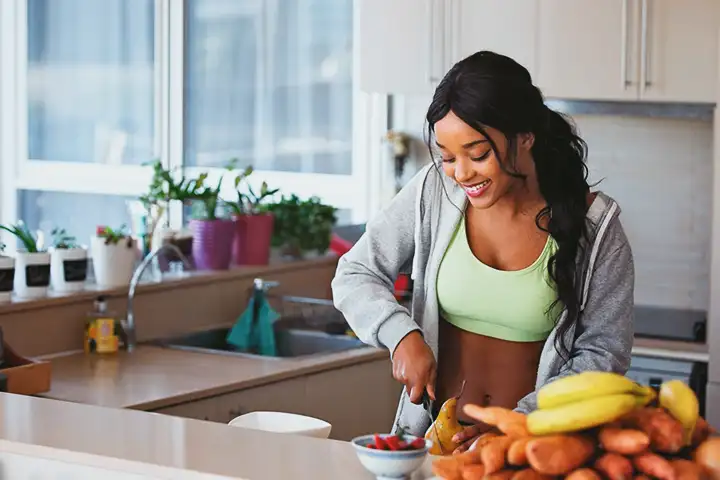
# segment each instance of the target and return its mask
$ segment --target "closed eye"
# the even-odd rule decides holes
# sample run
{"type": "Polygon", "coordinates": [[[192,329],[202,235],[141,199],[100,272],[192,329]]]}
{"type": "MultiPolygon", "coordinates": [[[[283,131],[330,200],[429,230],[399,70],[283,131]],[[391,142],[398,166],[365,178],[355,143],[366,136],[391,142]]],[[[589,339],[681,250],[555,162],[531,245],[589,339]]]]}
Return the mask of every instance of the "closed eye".
{"type": "Polygon", "coordinates": [[[482,161],[488,158],[492,150],[487,150],[485,153],[477,157],[472,157],[471,159],[474,161],[482,161]]]}

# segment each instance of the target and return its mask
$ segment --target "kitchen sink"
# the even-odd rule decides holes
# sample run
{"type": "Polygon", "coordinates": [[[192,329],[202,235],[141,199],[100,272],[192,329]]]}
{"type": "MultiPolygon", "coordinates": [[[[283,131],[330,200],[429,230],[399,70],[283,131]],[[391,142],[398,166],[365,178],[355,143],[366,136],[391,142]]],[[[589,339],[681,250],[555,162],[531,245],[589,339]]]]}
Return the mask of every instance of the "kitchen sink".
{"type": "Polygon", "coordinates": [[[217,328],[153,342],[163,347],[208,353],[223,354],[238,356],[248,356],[258,358],[294,358],[312,356],[337,352],[360,348],[365,346],[359,339],[345,335],[337,335],[318,331],[297,329],[276,329],[275,334],[277,356],[269,357],[239,350],[225,341],[230,328],[223,328],[217,328]]]}

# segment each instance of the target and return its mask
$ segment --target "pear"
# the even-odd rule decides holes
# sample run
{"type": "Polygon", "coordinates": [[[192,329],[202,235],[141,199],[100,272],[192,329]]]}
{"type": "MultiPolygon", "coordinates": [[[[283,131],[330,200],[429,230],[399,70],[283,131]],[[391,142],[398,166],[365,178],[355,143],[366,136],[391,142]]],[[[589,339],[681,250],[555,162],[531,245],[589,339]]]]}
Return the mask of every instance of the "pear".
{"type": "Polygon", "coordinates": [[[458,421],[457,410],[457,403],[463,393],[465,386],[464,380],[459,394],[446,400],[443,404],[439,412],[437,417],[428,429],[424,437],[432,441],[432,446],[429,450],[430,455],[450,455],[460,444],[453,441],[452,439],[457,433],[461,432],[464,428],[458,421]]]}

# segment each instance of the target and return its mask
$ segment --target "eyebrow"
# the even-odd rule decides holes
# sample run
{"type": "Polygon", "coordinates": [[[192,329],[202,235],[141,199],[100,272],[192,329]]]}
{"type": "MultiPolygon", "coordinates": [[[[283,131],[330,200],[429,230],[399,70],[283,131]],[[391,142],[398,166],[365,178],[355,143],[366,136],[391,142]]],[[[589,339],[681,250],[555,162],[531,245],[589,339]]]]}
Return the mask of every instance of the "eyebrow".
{"type": "MultiPolygon", "coordinates": [[[[479,144],[486,143],[489,141],[486,139],[479,139],[462,145],[463,149],[468,149],[473,147],[479,144]]],[[[446,147],[437,142],[436,143],[436,144],[439,148],[446,149],[446,147]]]]}

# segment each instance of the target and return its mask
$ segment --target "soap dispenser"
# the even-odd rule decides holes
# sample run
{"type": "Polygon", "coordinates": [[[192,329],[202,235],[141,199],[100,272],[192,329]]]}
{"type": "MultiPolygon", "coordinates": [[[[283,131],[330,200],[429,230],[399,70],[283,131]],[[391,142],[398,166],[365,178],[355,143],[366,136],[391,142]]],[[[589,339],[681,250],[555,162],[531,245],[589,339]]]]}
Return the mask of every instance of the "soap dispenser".
{"type": "Polygon", "coordinates": [[[94,310],[88,314],[85,331],[84,349],[86,353],[98,353],[102,354],[115,353],[119,350],[121,328],[120,323],[117,318],[113,313],[108,311],[107,302],[104,296],[98,296],[94,302],[94,310]]]}

